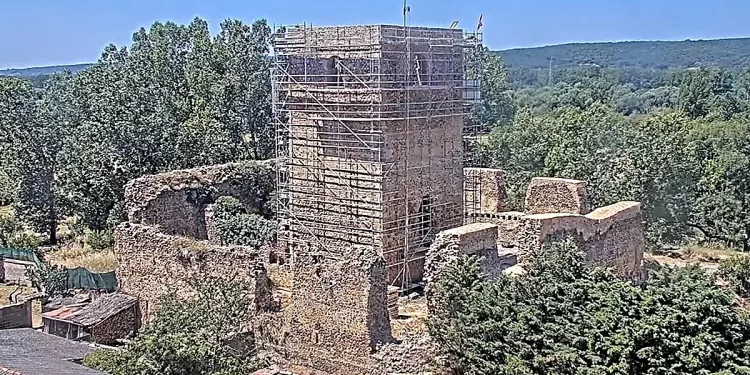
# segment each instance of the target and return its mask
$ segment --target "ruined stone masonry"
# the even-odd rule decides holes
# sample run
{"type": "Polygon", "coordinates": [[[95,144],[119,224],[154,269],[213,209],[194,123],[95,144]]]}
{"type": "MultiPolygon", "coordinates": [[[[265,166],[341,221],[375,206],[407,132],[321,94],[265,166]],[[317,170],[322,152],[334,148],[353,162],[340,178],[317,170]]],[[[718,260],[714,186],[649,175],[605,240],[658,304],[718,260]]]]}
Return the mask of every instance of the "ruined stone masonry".
{"type": "Polygon", "coordinates": [[[249,211],[262,213],[267,205],[266,200],[273,188],[272,178],[274,171],[272,162],[252,162],[218,165],[145,176],[132,181],[126,185],[125,202],[128,221],[119,225],[115,231],[115,252],[118,262],[117,275],[121,291],[139,298],[143,318],[148,319],[156,309],[159,298],[173,292],[185,296],[190,296],[189,281],[192,277],[206,275],[236,277],[248,283],[255,292],[255,303],[258,310],[265,310],[270,302],[269,282],[264,264],[266,254],[263,249],[238,246],[219,246],[215,240],[210,207],[214,200],[221,196],[233,196],[243,203],[249,211]]]}
{"type": "Polygon", "coordinates": [[[438,232],[461,224],[463,149],[463,131],[467,108],[464,96],[464,49],[475,45],[466,41],[462,30],[381,25],[325,27],[292,26],[278,28],[273,37],[275,56],[273,79],[274,114],[276,119],[280,206],[278,211],[283,229],[279,238],[292,253],[313,249],[342,255],[354,246],[371,246],[385,258],[388,282],[402,288],[421,280],[425,255],[431,240],[438,232]]]}
{"type": "MultiPolygon", "coordinates": [[[[587,262],[594,267],[610,267],[621,276],[637,280],[641,278],[644,247],[643,219],[640,202],[620,202],[590,211],[584,181],[550,178],[533,178],[528,188],[523,212],[507,212],[496,209],[502,204],[482,205],[480,210],[472,209],[465,210],[467,225],[439,233],[428,255],[428,269],[426,278],[429,284],[446,264],[460,254],[476,254],[484,257],[484,271],[493,278],[514,264],[510,262],[494,262],[495,258],[511,259],[516,258],[520,266],[528,262],[534,252],[553,242],[571,237],[585,254],[587,262]],[[496,241],[493,246],[488,246],[492,241],[496,241]]],[[[495,200],[504,195],[497,179],[498,171],[489,169],[475,169],[470,173],[484,175],[476,179],[481,182],[472,189],[495,200]]]]}
{"type": "Polygon", "coordinates": [[[559,239],[573,237],[592,265],[613,267],[621,276],[639,278],[644,244],[640,202],[622,202],[591,210],[583,181],[546,178],[533,178],[527,192],[524,212],[508,212],[504,173],[500,169],[463,168],[464,126],[466,112],[464,50],[471,46],[461,30],[374,25],[338,27],[280,27],[273,35],[275,55],[272,84],[277,160],[203,167],[142,177],[126,185],[125,199],[128,221],[116,228],[115,245],[121,291],[139,297],[146,318],[154,313],[159,298],[175,290],[179,296],[190,297],[189,278],[202,275],[239,275],[254,291],[255,314],[249,317],[259,352],[282,368],[299,374],[372,375],[425,373],[433,368],[436,360],[423,322],[404,322],[393,304],[393,287],[406,291],[420,281],[434,283],[448,264],[463,254],[480,255],[485,273],[492,279],[524,265],[534,251],[559,239]],[[273,195],[279,225],[278,244],[272,248],[222,246],[215,226],[212,203],[225,194],[239,199],[248,211],[270,216],[273,195]]]}

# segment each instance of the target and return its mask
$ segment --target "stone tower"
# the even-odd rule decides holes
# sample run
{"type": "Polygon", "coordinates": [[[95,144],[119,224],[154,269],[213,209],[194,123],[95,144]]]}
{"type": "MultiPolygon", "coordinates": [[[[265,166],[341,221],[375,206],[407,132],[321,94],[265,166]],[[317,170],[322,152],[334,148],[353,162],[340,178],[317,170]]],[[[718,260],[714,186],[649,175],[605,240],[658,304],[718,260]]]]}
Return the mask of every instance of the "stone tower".
{"type": "Polygon", "coordinates": [[[422,278],[425,254],[434,236],[441,230],[462,225],[463,128],[467,110],[464,50],[477,46],[466,39],[462,30],[380,25],[359,26],[325,27],[297,26],[276,28],[273,37],[273,100],[277,139],[280,242],[293,262],[295,252],[319,253],[346,259],[346,252],[356,245],[373,246],[385,259],[390,284],[405,287],[422,278]]]}

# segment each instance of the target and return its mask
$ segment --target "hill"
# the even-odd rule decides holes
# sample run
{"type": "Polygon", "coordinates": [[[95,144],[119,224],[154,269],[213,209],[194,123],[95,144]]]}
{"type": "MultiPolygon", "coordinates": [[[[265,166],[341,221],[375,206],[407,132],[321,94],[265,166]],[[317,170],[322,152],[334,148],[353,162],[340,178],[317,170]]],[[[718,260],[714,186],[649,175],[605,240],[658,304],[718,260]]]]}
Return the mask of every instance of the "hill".
{"type": "Polygon", "coordinates": [[[733,69],[750,65],[750,38],[673,41],[639,41],[592,43],[574,43],[532,48],[522,48],[499,51],[506,64],[511,68],[547,68],[552,57],[555,68],[578,66],[584,64],[595,64],[603,67],[660,69],[711,66],[733,69]]]}
{"type": "Polygon", "coordinates": [[[0,76],[8,76],[31,77],[41,75],[46,75],[65,70],[69,70],[74,73],[84,70],[94,64],[85,63],[83,64],[61,65],[51,66],[11,69],[6,69],[0,70],[0,76]]]}

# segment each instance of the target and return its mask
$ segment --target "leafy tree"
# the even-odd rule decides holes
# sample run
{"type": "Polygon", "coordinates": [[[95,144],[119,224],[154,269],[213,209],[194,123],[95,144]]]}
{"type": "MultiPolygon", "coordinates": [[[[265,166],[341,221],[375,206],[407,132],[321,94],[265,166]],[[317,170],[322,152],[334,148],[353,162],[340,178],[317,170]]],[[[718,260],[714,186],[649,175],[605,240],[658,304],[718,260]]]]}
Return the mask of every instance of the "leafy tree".
{"type": "Polygon", "coordinates": [[[48,78],[42,95],[38,96],[29,83],[18,79],[0,79],[0,123],[4,124],[1,137],[9,145],[13,155],[14,168],[19,174],[18,200],[15,208],[18,216],[39,230],[48,233],[49,243],[56,243],[56,222],[59,215],[55,191],[54,177],[58,164],[58,156],[62,147],[62,140],[66,132],[75,121],[75,110],[71,107],[69,85],[71,78],[70,73],[61,73],[48,78]]]}
{"type": "Polygon", "coordinates": [[[736,294],[744,298],[750,298],[750,257],[744,254],[742,255],[737,255],[721,262],[718,272],[718,276],[730,285],[736,294]]]}
{"type": "Polygon", "coordinates": [[[745,251],[750,251],[750,220],[746,214],[750,208],[750,182],[746,179],[750,171],[750,127],[747,123],[738,121],[726,122],[700,122],[692,132],[691,148],[695,154],[694,158],[699,161],[700,175],[697,185],[697,198],[692,208],[690,225],[698,229],[709,240],[722,242],[728,245],[740,247],[745,251]]]}
{"type": "Polygon", "coordinates": [[[665,269],[653,275],[642,288],[618,279],[604,269],[591,270],[585,267],[583,257],[572,242],[564,241],[535,255],[527,274],[514,277],[501,276],[497,281],[485,281],[479,270],[478,259],[466,256],[447,269],[435,288],[437,319],[430,321],[430,332],[437,342],[437,349],[456,374],[738,374],[750,372],[748,357],[750,349],[750,319],[734,305],[732,296],[716,284],[713,278],[697,267],[665,269]]]}
{"type": "Polygon", "coordinates": [[[124,351],[99,351],[84,358],[84,364],[113,375],[245,375],[261,367],[256,357],[249,317],[254,313],[252,293],[243,283],[216,277],[209,277],[201,280],[195,279],[191,283],[196,292],[194,298],[185,300],[173,295],[162,298],[155,318],[126,346],[124,351]]]}

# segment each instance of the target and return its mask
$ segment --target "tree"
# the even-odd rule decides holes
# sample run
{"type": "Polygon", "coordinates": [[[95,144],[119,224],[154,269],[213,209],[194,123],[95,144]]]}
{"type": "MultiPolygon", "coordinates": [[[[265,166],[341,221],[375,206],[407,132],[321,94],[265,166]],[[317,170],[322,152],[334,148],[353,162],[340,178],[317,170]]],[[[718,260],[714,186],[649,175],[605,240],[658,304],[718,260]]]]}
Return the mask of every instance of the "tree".
{"type": "Polygon", "coordinates": [[[690,225],[699,230],[710,241],[719,241],[730,246],[740,247],[746,252],[750,251],[750,219],[746,214],[750,208],[750,181],[746,178],[750,172],[750,125],[741,121],[721,122],[700,122],[693,131],[690,148],[695,154],[694,159],[700,161],[699,167],[700,178],[697,182],[697,196],[690,215],[690,225]]]}
{"type": "Polygon", "coordinates": [[[58,164],[58,155],[61,151],[63,138],[75,121],[76,112],[71,106],[69,83],[71,79],[70,73],[60,73],[47,78],[43,95],[38,96],[29,82],[15,79],[0,79],[0,121],[4,124],[2,137],[10,144],[14,156],[15,168],[19,175],[19,187],[16,211],[19,216],[39,230],[46,232],[50,243],[56,243],[56,231],[58,212],[54,179],[58,164]]]}
{"type": "Polygon", "coordinates": [[[155,319],[146,325],[140,334],[127,345],[124,351],[98,351],[84,358],[84,364],[113,375],[245,375],[261,367],[256,357],[252,337],[251,317],[254,313],[252,293],[245,284],[230,278],[207,277],[190,281],[196,294],[189,300],[181,299],[176,295],[170,295],[161,299],[155,319]]]}
{"type": "Polygon", "coordinates": [[[678,374],[733,374],[750,373],[750,332],[750,318],[735,306],[731,294],[717,285],[716,280],[697,267],[667,268],[653,275],[642,288],[618,279],[606,270],[586,268],[583,256],[571,241],[562,241],[535,254],[527,274],[514,277],[501,276],[497,281],[483,280],[477,257],[465,256],[446,270],[435,289],[437,319],[430,319],[430,333],[437,343],[438,354],[444,356],[454,374],[678,374]]]}
{"type": "Polygon", "coordinates": [[[508,71],[499,55],[491,52],[485,47],[478,46],[471,50],[467,58],[466,72],[469,79],[478,80],[480,85],[481,105],[473,116],[475,121],[480,125],[483,132],[488,131],[498,124],[506,124],[512,120],[515,110],[514,104],[509,92],[508,79],[508,71]]]}

